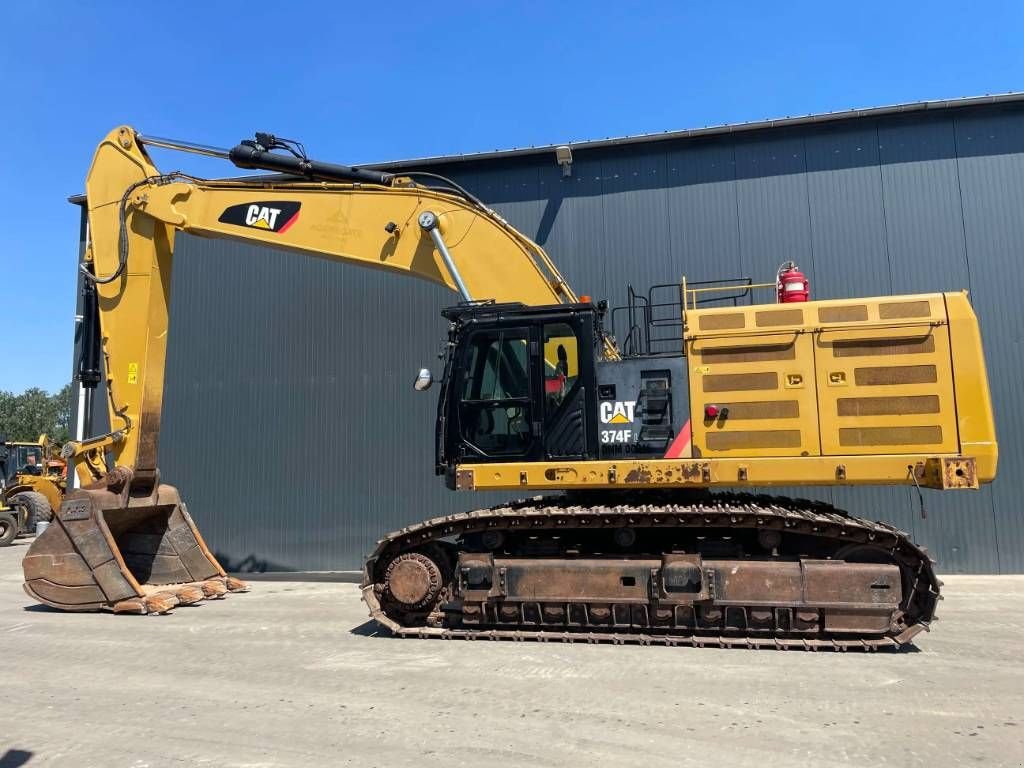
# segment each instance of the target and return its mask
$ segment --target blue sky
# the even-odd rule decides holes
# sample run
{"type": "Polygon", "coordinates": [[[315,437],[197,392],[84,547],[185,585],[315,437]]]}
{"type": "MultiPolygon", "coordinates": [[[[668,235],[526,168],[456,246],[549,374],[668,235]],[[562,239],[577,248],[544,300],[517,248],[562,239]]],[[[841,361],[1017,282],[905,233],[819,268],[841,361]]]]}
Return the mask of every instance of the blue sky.
{"type": "MultiPolygon", "coordinates": [[[[454,0],[434,8],[422,2],[347,3],[295,1],[283,4],[217,2],[193,3],[7,2],[0,11],[0,65],[6,145],[0,153],[0,283],[6,330],[0,364],[0,390],[57,389],[70,378],[79,212],[65,198],[80,191],[95,144],[114,126],[127,122],[142,132],[227,147],[258,129],[301,139],[313,157],[347,164],[640,133],[850,108],[1024,89],[1024,3],[890,2],[461,3],[454,0]]],[[[230,174],[232,168],[156,157],[160,163],[211,175],[230,174]]]]}

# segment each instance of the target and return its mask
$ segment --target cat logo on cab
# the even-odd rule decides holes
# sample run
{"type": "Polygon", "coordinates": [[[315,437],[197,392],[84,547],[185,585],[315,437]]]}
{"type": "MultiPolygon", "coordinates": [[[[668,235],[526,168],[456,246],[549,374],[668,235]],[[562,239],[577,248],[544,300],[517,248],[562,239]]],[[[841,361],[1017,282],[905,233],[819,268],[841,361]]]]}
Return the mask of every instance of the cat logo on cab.
{"type": "MultiPolygon", "coordinates": [[[[600,419],[603,424],[616,425],[630,425],[634,421],[636,401],[603,401],[600,405],[600,419]]],[[[615,428],[611,429],[602,429],[600,434],[601,442],[605,444],[616,443],[625,444],[634,442],[634,433],[632,429],[615,428]]]]}
{"type": "Polygon", "coordinates": [[[634,420],[634,416],[636,401],[603,401],[600,405],[600,415],[602,423],[611,424],[626,424],[630,423],[634,420]]]}

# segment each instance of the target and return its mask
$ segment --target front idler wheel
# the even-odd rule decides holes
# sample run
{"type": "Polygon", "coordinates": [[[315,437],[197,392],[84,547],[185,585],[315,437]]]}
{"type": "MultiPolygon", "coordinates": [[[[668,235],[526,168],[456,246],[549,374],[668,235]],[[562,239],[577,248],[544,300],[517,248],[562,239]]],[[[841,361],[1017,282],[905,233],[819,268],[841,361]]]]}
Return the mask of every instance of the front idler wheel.
{"type": "Polygon", "coordinates": [[[444,585],[443,573],[440,565],[432,558],[421,552],[408,552],[397,555],[387,566],[384,577],[384,591],[386,596],[400,607],[410,611],[420,611],[428,608],[436,602],[444,585]]]}

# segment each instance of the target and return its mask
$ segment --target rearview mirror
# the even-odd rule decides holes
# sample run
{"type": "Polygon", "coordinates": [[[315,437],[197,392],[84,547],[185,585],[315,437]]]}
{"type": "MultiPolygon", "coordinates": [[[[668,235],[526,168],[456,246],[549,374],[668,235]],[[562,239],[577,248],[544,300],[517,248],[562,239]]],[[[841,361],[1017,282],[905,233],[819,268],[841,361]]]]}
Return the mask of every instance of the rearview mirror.
{"type": "Polygon", "coordinates": [[[421,368],[414,382],[414,389],[417,391],[424,391],[430,388],[433,382],[432,372],[426,368],[421,368]]]}

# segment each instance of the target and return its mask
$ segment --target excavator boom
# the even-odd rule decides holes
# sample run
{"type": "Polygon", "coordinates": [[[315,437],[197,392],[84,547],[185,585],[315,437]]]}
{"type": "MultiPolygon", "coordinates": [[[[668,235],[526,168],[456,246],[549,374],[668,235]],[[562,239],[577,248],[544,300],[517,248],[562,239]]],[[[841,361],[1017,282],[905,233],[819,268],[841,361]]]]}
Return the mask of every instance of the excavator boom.
{"type": "MultiPolygon", "coordinates": [[[[479,203],[451,189],[446,191],[415,185],[411,180],[316,162],[310,180],[206,181],[178,174],[160,174],[133,129],[122,127],[110,133],[98,148],[86,181],[90,242],[86,260],[99,295],[101,332],[112,398],[112,426],[124,426],[122,438],[111,445],[115,464],[132,468],[136,474],[156,469],[175,232],[240,241],[415,276],[457,291],[460,282],[469,293],[462,298],[542,304],[573,302],[577,299],[543,250],[479,203]],[[351,181],[313,181],[326,176],[331,168],[338,179],[355,175],[351,181]]],[[[226,154],[250,166],[281,168],[279,156],[240,145],[226,154]]]]}
{"type": "Polygon", "coordinates": [[[196,152],[195,145],[143,137],[126,125],[114,130],[99,144],[86,180],[89,238],[83,270],[96,307],[94,334],[104,364],[111,432],[67,445],[64,455],[73,461],[82,487],[69,492],[52,526],[33,544],[24,561],[26,591],[42,603],[69,610],[109,609],[138,613],[167,610],[175,605],[243,588],[241,583],[228,577],[203,540],[175,488],[160,482],[158,455],[175,235],[179,231],[201,236],[236,240],[418,277],[459,292],[463,300],[520,301],[535,304],[574,302],[576,298],[543,250],[455,184],[426,186],[411,178],[310,160],[294,153],[273,152],[290,146],[265,133],[228,151],[205,148],[198,151],[227,158],[240,167],[286,172],[289,177],[212,182],[177,173],[161,174],[149,156],[145,145],[196,152]]]}

